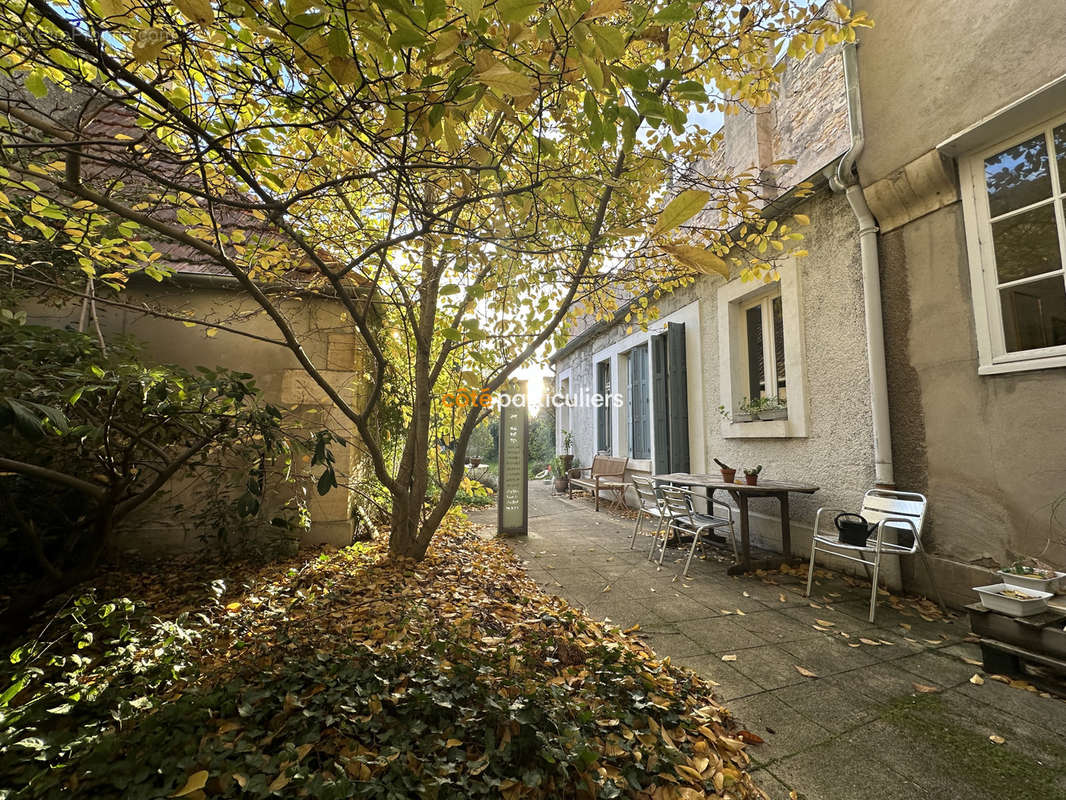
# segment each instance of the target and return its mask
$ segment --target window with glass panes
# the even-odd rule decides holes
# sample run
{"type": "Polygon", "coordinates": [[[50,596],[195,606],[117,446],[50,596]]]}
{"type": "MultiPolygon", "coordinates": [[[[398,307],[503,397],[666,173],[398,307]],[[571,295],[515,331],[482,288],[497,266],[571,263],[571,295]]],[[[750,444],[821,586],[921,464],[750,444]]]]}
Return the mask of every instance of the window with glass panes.
{"type": "Polygon", "coordinates": [[[987,325],[987,338],[992,362],[1008,363],[1028,358],[1066,354],[1066,224],[1063,211],[1066,194],[1066,120],[1061,118],[968,159],[974,213],[967,221],[975,241],[970,250],[980,259],[980,271],[974,289],[979,329],[987,325]]]}
{"type": "Polygon", "coordinates": [[[784,331],[781,295],[775,294],[760,298],[744,305],[741,309],[743,318],[747,382],[747,398],[771,397],[787,401],[787,381],[786,377],[784,331]]]}

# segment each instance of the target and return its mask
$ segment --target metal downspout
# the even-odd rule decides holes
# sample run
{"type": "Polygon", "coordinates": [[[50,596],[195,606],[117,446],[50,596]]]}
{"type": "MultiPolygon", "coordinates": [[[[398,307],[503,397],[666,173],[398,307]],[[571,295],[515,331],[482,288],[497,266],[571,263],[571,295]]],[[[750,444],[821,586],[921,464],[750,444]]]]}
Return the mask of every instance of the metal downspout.
{"type": "Polygon", "coordinates": [[[845,194],[858,223],[858,228],[863,289],[874,450],[875,481],[878,486],[894,487],[890,421],[877,236],[878,229],[854,170],[855,163],[864,148],[865,140],[862,126],[861,103],[858,80],[857,45],[853,41],[843,44],[842,54],[844,69],[851,147],[841,159],[835,175],[830,178],[831,189],[845,194]]]}

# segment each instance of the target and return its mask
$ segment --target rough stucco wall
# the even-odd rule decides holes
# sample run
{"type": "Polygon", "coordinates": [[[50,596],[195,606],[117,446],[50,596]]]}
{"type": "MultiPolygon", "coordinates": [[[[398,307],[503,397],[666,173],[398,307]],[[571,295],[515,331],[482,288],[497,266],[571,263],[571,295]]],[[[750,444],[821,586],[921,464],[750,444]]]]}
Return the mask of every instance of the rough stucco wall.
{"type": "MultiPolygon", "coordinates": [[[[292,354],[283,348],[223,331],[209,338],[202,327],[185,327],[180,323],[101,304],[99,310],[104,337],[130,336],[143,344],[151,359],[188,368],[221,366],[252,373],[265,399],[287,411],[289,421],[299,423],[309,430],[328,428],[348,439],[348,447],[333,446],[338,473],[359,474],[365,456],[350,422],[341,416],[302,369],[292,354]]],[[[365,400],[367,387],[356,377],[365,354],[337,305],[327,301],[291,302],[283,306],[313,361],[329,368],[326,376],[345,391],[356,407],[365,400]]],[[[251,333],[276,338],[276,330],[265,314],[255,314],[258,305],[230,290],[140,284],[125,292],[124,301],[134,305],[146,301],[164,306],[175,313],[192,312],[197,318],[228,320],[227,324],[251,333]]],[[[126,526],[136,530],[136,536],[126,537],[121,546],[151,551],[196,545],[195,536],[187,538],[179,525],[164,514],[161,503],[151,503],[126,526]]],[[[320,497],[313,491],[308,499],[313,524],[304,541],[350,544],[351,528],[348,493],[340,488],[320,497]]],[[[79,307],[67,306],[59,309],[37,307],[31,312],[32,322],[60,326],[77,319],[79,307]]],[[[177,481],[170,489],[172,495],[164,504],[192,501],[192,483],[177,481]]]]}
{"type": "MultiPolygon", "coordinates": [[[[765,478],[806,481],[822,487],[815,495],[792,497],[793,552],[808,555],[810,531],[818,506],[858,507],[862,493],[873,484],[872,440],[862,295],[854,219],[843,197],[823,190],[795,210],[812,217],[803,245],[810,254],[799,260],[802,310],[801,315],[805,346],[810,426],[808,437],[788,439],[723,439],[717,407],[726,402],[721,396],[717,291],[724,281],[719,277],[703,276],[696,283],[662,298],[657,305],[662,317],[698,298],[700,303],[701,372],[704,396],[702,409],[690,403],[690,414],[704,414],[706,463],[712,465],[715,457],[735,466],[763,464],[765,478]]],[[[625,325],[616,325],[556,364],[558,375],[571,368],[572,390],[582,385],[593,386],[592,355],[625,336],[625,325]]],[[[776,501],[755,499],[751,502],[753,540],[771,548],[780,546],[778,507],[776,501]]],[[[575,427],[579,459],[588,464],[593,452],[594,410],[588,409],[575,427]]]]}
{"type": "MultiPolygon", "coordinates": [[[[898,323],[886,329],[892,362],[907,361],[915,377],[902,385],[892,384],[890,398],[896,418],[914,418],[894,425],[894,452],[923,447],[918,437],[924,435],[925,474],[913,478],[926,486],[931,503],[929,535],[933,552],[951,559],[990,565],[1002,563],[1017,554],[1034,554],[1045,550],[1050,503],[1066,491],[1066,416],[1062,412],[1062,398],[1066,385],[1066,371],[1058,369],[990,376],[979,376],[973,314],[961,206],[957,203],[905,225],[891,240],[892,258],[885,275],[901,273],[910,290],[905,294],[886,294],[886,317],[898,323]]],[[[1048,550],[1045,557],[1058,564],[1066,564],[1066,553],[1061,545],[1048,550]]],[[[917,473],[923,465],[917,462],[908,465],[917,473]]]]}
{"type": "MultiPolygon", "coordinates": [[[[924,487],[930,499],[929,544],[942,560],[934,564],[958,599],[973,599],[965,589],[981,578],[952,562],[992,566],[1022,554],[1039,555],[1060,566],[1066,565],[1066,543],[1047,545],[1050,504],[1066,493],[1066,416],[1062,411],[1066,368],[979,377],[969,270],[961,203],[956,202],[912,220],[882,238],[884,302],[897,481],[924,487]]],[[[860,32],[859,69],[867,147],[857,166],[864,186],[890,175],[951,136],[1062,74],[1066,60],[1066,18],[1059,0],[1014,0],[971,2],[950,0],[937,4],[873,0],[859,4],[875,21],[875,28],[860,32]]],[[[1048,108],[1049,116],[1064,109],[1048,108]]]]}
{"type": "Polygon", "coordinates": [[[868,13],[876,25],[859,31],[859,69],[867,147],[857,166],[864,185],[879,180],[961,130],[1062,74],[1066,64],[1066,17],[1061,0],[903,0],[860,0],[855,7],[868,13]]]}

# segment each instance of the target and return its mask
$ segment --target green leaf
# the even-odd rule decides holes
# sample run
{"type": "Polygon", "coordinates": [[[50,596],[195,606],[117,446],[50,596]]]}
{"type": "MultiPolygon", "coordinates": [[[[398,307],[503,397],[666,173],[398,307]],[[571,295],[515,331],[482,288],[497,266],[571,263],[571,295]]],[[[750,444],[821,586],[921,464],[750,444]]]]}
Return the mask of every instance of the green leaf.
{"type": "Polygon", "coordinates": [[[625,37],[619,29],[607,26],[591,25],[590,30],[600,50],[607,59],[616,59],[622,56],[625,50],[625,37]]]}
{"type": "Polygon", "coordinates": [[[486,70],[474,75],[475,80],[497,91],[506,96],[519,96],[531,93],[535,89],[533,81],[530,77],[512,70],[502,63],[496,62],[486,70]]]}
{"type": "Polygon", "coordinates": [[[394,31],[389,39],[389,47],[396,50],[419,46],[425,41],[426,35],[424,31],[420,30],[411,22],[403,17],[393,17],[394,31]]]}
{"type": "Polygon", "coordinates": [[[41,73],[35,70],[29,73],[25,82],[26,87],[36,98],[43,98],[48,94],[48,89],[41,73]]]}
{"type": "Polygon", "coordinates": [[[461,335],[459,331],[454,328],[446,328],[440,333],[444,338],[453,341],[461,341],[461,335]]]}
{"type": "Polygon", "coordinates": [[[540,5],[540,0],[498,0],[496,6],[496,10],[499,15],[501,20],[506,23],[514,23],[525,22],[531,15],[537,11],[540,5]]]}
{"type": "Polygon", "coordinates": [[[477,22],[480,18],[484,5],[484,0],[458,0],[458,5],[469,18],[473,22],[477,22]]]}
{"type": "Polygon", "coordinates": [[[711,198],[711,193],[698,189],[686,189],[667,204],[651,232],[653,236],[671,231],[687,222],[699,213],[711,198]]]}

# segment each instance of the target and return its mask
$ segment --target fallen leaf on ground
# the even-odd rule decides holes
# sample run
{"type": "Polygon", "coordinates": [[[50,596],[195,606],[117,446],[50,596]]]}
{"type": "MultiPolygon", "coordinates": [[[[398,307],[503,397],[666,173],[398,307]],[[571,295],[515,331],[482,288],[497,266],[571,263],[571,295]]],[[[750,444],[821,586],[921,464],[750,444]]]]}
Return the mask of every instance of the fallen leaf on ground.
{"type": "Polygon", "coordinates": [[[985,682],[983,678],[978,674],[974,674],[969,680],[970,683],[976,685],[983,685],[985,682]]]}
{"type": "Polygon", "coordinates": [[[607,584],[601,591],[601,593],[605,593],[611,591],[611,587],[612,588],[610,584],[607,584]]]}
{"type": "Polygon", "coordinates": [[[737,734],[737,738],[749,744],[760,744],[764,743],[764,739],[757,735],[747,730],[740,730],[737,734]]]}
{"type": "Polygon", "coordinates": [[[869,639],[868,638],[860,637],[860,642],[867,645],[874,646],[880,646],[880,642],[869,639]]]}
{"type": "Polygon", "coordinates": [[[802,675],[806,677],[812,678],[816,678],[819,676],[817,674],[809,670],[804,667],[798,665],[794,665],[794,668],[802,675]]]}
{"type": "Polygon", "coordinates": [[[919,683],[913,683],[913,687],[917,692],[922,693],[937,693],[941,690],[937,687],[919,683]]]}
{"type": "Polygon", "coordinates": [[[827,627],[831,627],[836,624],[833,622],[815,618],[817,619],[814,621],[819,625],[827,627]]]}
{"type": "Polygon", "coordinates": [[[733,662],[737,660],[737,655],[733,654],[722,655],[721,660],[724,662],[733,662]]]}
{"type": "Polygon", "coordinates": [[[185,784],[182,788],[169,797],[176,798],[184,797],[200,790],[206,785],[209,775],[208,770],[202,770],[189,775],[185,784]]]}
{"type": "Polygon", "coordinates": [[[981,661],[973,659],[966,657],[962,657],[964,662],[970,665],[979,666],[983,666],[983,663],[981,661]]]}
{"type": "Polygon", "coordinates": [[[1004,744],[1006,740],[1004,737],[994,734],[989,736],[990,741],[995,744],[1004,744]]]}

